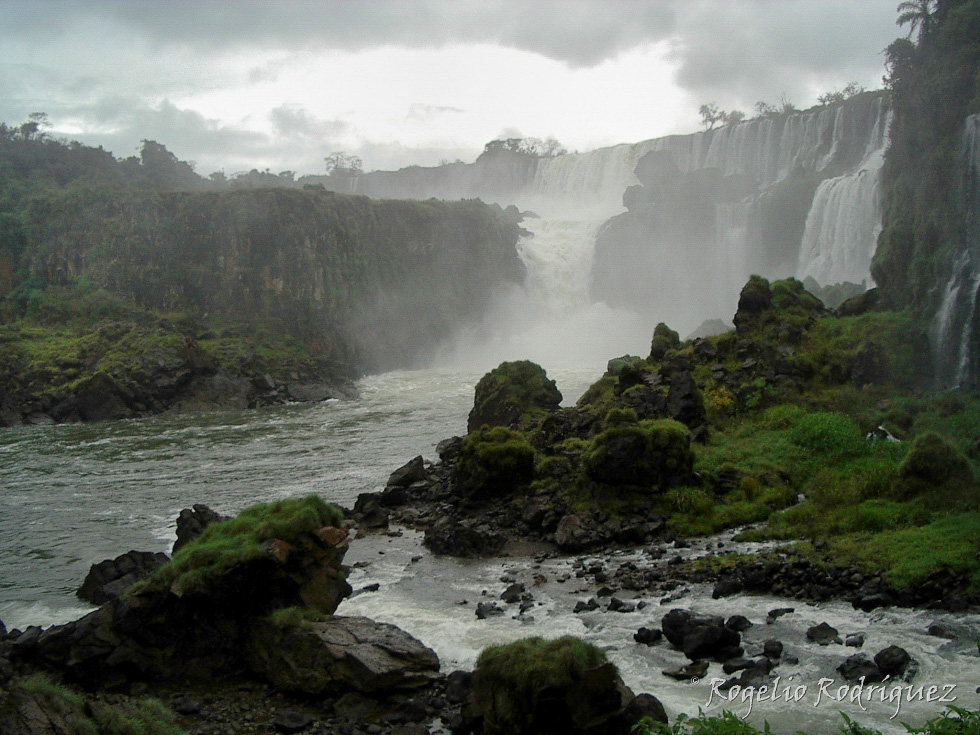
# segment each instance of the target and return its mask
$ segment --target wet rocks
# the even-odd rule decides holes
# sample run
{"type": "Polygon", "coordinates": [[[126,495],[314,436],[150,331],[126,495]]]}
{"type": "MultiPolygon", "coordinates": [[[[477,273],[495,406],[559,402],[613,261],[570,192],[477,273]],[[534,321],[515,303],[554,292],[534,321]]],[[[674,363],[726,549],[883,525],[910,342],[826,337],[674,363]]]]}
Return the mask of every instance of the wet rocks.
{"type": "Polygon", "coordinates": [[[465,557],[477,557],[495,554],[503,548],[505,541],[503,535],[486,525],[471,521],[461,521],[447,515],[435,524],[426,528],[423,544],[434,553],[465,557]]]}
{"type": "Polygon", "coordinates": [[[652,646],[658,642],[663,638],[663,632],[658,629],[652,629],[641,626],[633,636],[634,641],[642,645],[652,646]]]}
{"type": "Polygon", "coordinates": [[[376,622],[360,616],[332,616],[327,620],[296,626],[280,627],[270,622],[256,621],[250,635],[249,658],[252,669],[266,678],[280,691],[317,695],[351,689],[367,693],[417,688],[426,684],[437,675],[439,664],[436,654],[407,633],[392,625],[376,622]]]}
{"type": "Polygon", "coordinates": [[[863,678],[865,682],[879,682],[883,681],[885,676],[880,670],[874,661],[870,660],[866,653],[858,653],[849,657],[842,663],[837,668],[838,673],[847,681],[852,682],[859,681],[863,678]]]}
{"type": "Polygon", "coordinates": [[[698,614],[682,608],[675,608],[666,614],[662,621],[663,634],[671,644],[682,650],[687,657],[693,660],[711,658],[721,661],[738,656],[742,653],[739,633],[726,627],[720,616],[698,614]]]}
{"type": "Polygon", "coordinates": [[[148,577],[170,559],[162,552],[153,553],[132,550],[111,560],[105,560],[91,567],[83,583],[76,593],[79,598],[96,605],[100,605],[119,597],[134,583],[148,577]]]}
{"type": "Polygon", "coordinates": [[[841,639],[838,634],[837,630],[825,622],[823,622],[818,625],[809,627],[806,634],[807,639],[822,646],[826,646],[832,643],[841,644],[841,639]]]}
{"type": "Polygon", "coordinates": [[[901,677],[907,670],[911,662],[911,658],[906,650],[898,646],[892,645],[878,652],[874,657],[874,662],[882,673],[893,678],[901,677]]]}
{"type": "Polygon", "coordinates": [[[194,504],[191,509],[181,509],[176,522],[176,534],[177,538],[172,549],[172,553],[176,553],[189,542],[199,537],[205,528],[211,524],[226,519],[226,517],[214,511],[204,504],[194,504]]]}
{"type": "Polygon", "coordinates": [[[707,661],[696,661],[680,667],[665,669],[660,672],[665,676],[683,681],[687,681],[696,678],[700,679],[704,677],[708,670],[709,665],[707,661]]]}

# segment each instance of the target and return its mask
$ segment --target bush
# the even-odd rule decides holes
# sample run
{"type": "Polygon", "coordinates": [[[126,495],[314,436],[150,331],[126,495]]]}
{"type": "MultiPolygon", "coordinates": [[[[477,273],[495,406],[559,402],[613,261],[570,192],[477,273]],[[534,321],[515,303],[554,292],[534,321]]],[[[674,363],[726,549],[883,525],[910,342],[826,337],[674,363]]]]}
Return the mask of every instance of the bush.
{"type": "Polygon", "coordinates": [[[693,467],[694,455],[690,447],[690,435],[686,427],[674,420],[657,420],[630,424],[612,423],[593,439],[592,446],[583,456],[583,463],[589,477],[597,482],[613,485],[658,486],[663,489],[683,484],[689,480],[693,467]]]}
{"type": "Polygon", "coordinates": [[[900,482],[898,488],[901,497],[910,497],[927,491],[941,488],[960,489],[970,486],[974,480],[968,459],[954,447],[934,432],[927,432],[916,438],[911,450],[903,461],[899,469],[900,482]]]}
{"type": "Polygon", "coordinates": [[[656,325],[651,344],[650,360],[662,360],[669,350],[678,348],[681,342],[678,333],[670,329],[665,323],[661,322],[656,325]]]}
{"type": "Polygon", "coordinates": [[[569,717],[589,702],[576,701],[580,693],[575,686],[583,680],[589,671],[608,664],[605,654],[598,648],[575,637],[565,636],[554,640],[547,640],[537,637],[522,639],[506,645],[490,646],[481,652],[474,671],[473,684],[474,697],[484,716],[484,732],[488,735],[509,734],[534,731],[557,731],[558,723],[553,722],[542,728],[543,723],[535,723],[536,710],[544,698],[557,696],[563,699],[561,716],[569,717]]]}
{"type": "Polygon", "coordinates": [[[512,492],[519,487],[530,483],[534,477],[535,457],[534,449],[519,432],[501,426],[490,428],[485,426],[479,430],[472,432],[464,438],[459,459],[456,466],[454,475],[458,489],[463,493],[497,496],[512,492]]]}
{"type": "Polygon", "coordinates": [[[790,431],[790,438],[793,443],[813,454],[818,454],[831,459],[839,459],[864,454],[869,451],[868,445],[855,421],[849,417],[835,412],[818,412],[803,417],[790,431]]]}

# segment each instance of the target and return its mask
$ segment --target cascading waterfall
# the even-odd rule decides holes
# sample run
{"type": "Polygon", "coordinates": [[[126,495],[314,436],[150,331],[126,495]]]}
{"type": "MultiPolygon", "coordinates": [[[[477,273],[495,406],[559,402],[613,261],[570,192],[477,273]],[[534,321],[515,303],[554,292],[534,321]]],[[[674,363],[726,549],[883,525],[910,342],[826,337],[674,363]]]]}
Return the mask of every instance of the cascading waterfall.
{"type": "Polygon", "coordinates": [[[980,114],[968,117],[964,127],[962,201],[966,218],[965,240],[943,291],[939,307],[931,325],[930,334],[933,347],[934,373],[937,385],[946,388],[974,385],[980,375],[976,343],[980,288],[980,114]]]}
{"type": "Polygon", "coordinates": [[[376,196],[474,196],[538,213],[521,224],[534,234],[519,245],[529,276],[524,293],[504,293],[484,324],[461,339],[469,355],[478,349],[472,339],[481,334],[490,353],[511,353],[502,335],[508,333],[520,344],[552,342],[569,356],[591,353],[590,362],[595,365],[614,355],[598,344],[597,335],[620,331],[622,350],[643,350],[653,324],[663,320],[685,333],[707,318],[731,319],[741,286],[752,272],[769,277],[812,276],[820,283],[870,280],[870,261],[880,228],[878,179],[887,138],[888,114],[882,95],[861,95],[842,104],[806,112],[755,119],[689,135],[678,135],[524,162],[515,154],[482,157],[475,163],[367,174],[358,181],[358,192],[376,196]],[[650,154],[671,161],[684,185],[665,197],[637,176],[637,166],[650,154]],[[588,319],[577,337],[554,331],[602,308],[611,321],[604,326],[588,319]]]}

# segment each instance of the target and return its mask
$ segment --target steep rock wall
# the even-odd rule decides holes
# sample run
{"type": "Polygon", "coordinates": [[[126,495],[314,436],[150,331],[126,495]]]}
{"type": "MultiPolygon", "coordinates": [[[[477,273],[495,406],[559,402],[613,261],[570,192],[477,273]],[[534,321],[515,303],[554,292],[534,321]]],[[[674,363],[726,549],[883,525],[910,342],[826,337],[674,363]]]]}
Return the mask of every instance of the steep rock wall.
{"type": "Polygon", "coordinates": [[[523,280],[524,271],[515,249],[520,228],[497,209],[476,201],[444,202],[378,201],[308,188],[207,193],[67,191],[36,201],[32,213],[33,224],[25,277],[44,284],[68,284],[80,278],[151,309],[188,311],[196,315],[237,321],[260,320],[279,325],[306,341],[316,352],[367,370],[414,366],[424,360],[435,345],[484,311],[496,286],[523,280]]]}

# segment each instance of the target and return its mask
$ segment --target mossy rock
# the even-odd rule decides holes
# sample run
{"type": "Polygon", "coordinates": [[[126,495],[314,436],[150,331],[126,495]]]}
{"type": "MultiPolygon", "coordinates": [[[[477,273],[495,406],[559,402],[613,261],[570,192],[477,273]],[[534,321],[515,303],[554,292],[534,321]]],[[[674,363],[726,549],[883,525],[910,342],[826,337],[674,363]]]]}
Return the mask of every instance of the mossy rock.
{"type": "Polygon", "coordinates": [[[741,330],[754,318],[770,307],[772,300],[772,294],[768,280],[758,275],[752,275],[741,290],[736,313],[733,319],[736,329],[741,330]]]}
{"type": "Polygon", "coordinates": [[[968,487],[973,483],[973,476],[969,461],[958,449],[934,432],[927,432],[916,438],[911,449],[902,462],[899,468],[899,494],[903,497],[909,497],[932,490],[941,489],[960,489],[968,487]]]}
{"type": "Polygon", "coordinates": [[[476,387],[474,405],[468,417],[467,431],[472,432],[484,425],[515,427],[530,414],[542,414],[559,408],[562,396],[554,381],[548,378],[544,369],[530,361],[504,362],[481,378],[476,387]]]}
{"type": "Polygon", "coordinates": [[[689,482],[695,458],[690,446],[690,434],[684,425],[669,419],[631,423],[628,419],[632,411],[619,410],[610,412],[611,421],[607,420],[604,430],[596,436],[583,456],[584,467],[590,479],[606,485],[669,488],[689,482]]]}
{"type": "Polygon", "coordinates": [[[523,435],[516,431],[500,426],[491,428],[485,426],[479,430],[471,433],[464,438],[460,455],[454,473],[457,490],[466,495],[495,496],[505,495],[529,484],[534,478],[535,453],[533,448],[523,435]]]}
{"type": "Polygon", "coordinates": [[[571,635],[552,640],[534,637],[484,649],[478,659],[473,678],[474,700],[483,717],[483,732],[487,735],[519,735],[523,733],[559,733],[606,732],[606,729],[591,729],[618,716],[623,708],[623,689],[617,671],[599,648],[571,635]]]}
{"type": "Polygon", "coordinates": [[[681,343],[679,335],[676,331],[670,329],[665,323],[662,322],[657,324],[654,330],[651,346],[650,360],[662,360],[668,350],[677,349],[681,343]]]}

